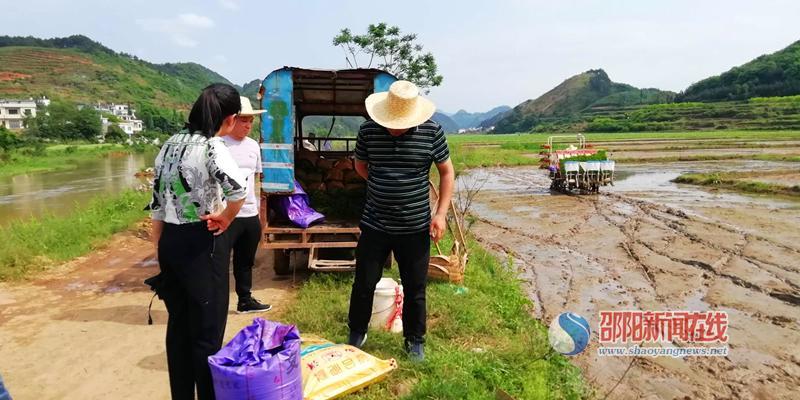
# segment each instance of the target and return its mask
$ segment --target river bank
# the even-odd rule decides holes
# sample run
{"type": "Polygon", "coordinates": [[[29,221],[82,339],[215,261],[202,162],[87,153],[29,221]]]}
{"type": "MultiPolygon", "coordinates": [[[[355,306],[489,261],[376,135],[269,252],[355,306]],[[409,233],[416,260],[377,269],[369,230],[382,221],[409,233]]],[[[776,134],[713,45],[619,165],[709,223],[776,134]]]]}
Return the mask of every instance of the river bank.
{"type": "Polygon", "coordinates": [[[147,151],[148,147],[142,146],[130,146],[118,144],[60,144],[47,146],[19,149],[12,152],[5,161],[0,161],[0,178],[23,174],[73,169],[78,167],[83,162],[91,160],[113,153],[137,153],[147,151]]]}
{"type": "Polygon", "coordinates": [[[118,194],[96,198],[79,209],[65,216],[47,215],[25,221],[16,221],[7,226],[0,228],[0,263],[0,281],[23,278],[32,273],[85,254],[104,246],[106,241],[115,233],[132,228],[135,224],[145,218],[147,214],[143,209],[150,197],[149,193],[145,193],[129,190],[118,194]]]}

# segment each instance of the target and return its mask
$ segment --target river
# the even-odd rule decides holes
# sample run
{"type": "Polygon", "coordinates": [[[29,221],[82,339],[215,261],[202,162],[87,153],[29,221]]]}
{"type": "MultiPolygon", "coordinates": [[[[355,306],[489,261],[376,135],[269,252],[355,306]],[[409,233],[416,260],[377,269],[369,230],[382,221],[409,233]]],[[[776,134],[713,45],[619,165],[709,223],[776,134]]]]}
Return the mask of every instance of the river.
{"type": "Polygon", "coordinates": [[[58,215],[67,214],[84,205],[96,197],[107,194],[115,194],[127,189],[134,188],[142,182],[133,175],[143,167],[152,166],[156,154],[148,152],[140,154],[110,154],[80,163],[77,168],[69,170],[23,174],[0,178],[0,226],[5,226],[16,220],[34,218],[49,214],[58,215]]]}

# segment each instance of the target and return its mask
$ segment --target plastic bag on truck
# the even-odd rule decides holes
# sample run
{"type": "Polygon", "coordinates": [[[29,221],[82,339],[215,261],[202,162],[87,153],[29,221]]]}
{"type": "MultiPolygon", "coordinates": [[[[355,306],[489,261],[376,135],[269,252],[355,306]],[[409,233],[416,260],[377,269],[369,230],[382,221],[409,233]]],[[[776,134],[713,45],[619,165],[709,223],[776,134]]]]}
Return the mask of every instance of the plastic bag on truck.
{"type": "Polygon", "coordinates": [[[257,399],[262,400],[303,400],[302,375],[300,367],[300,338],[298,330],[294,325],[286,325],[256,317],[252,324],[244,328],[216,354],[208,358],[217,400],[257,399]]]}
{"type": "Polygon", "coordinates": [[[290,195],[278,195],[270,196],[269,201],[269,205],[281,218],[285,218],[301,228],[306,228],[315,223],[323,221],[325,217],[310,206],[308,196],[302,188],[300,184],[295,179],[295,187],[294,192],[290,195]]]}
{"type": "Polygon", "coordinates": [[[382,380],[392,371],[398,367],[395,359],[383,360],[379,359],[355,347],[344,344],[335,344],[315,336],[304,336],[302,342],[301,360],[302,364],[303,388],[304,400],[324,400],[336,398],[356,391],[382,380]]]}

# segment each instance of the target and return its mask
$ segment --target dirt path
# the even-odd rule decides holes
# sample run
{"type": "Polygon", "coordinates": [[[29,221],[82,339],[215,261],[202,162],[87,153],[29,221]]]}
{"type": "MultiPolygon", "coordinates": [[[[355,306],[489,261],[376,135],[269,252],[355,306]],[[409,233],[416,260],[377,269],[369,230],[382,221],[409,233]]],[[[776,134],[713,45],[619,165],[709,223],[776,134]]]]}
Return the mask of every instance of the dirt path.
{"type": "MultiPolygon", "coordinates": [[[[766,399],[796,399],[800,381],[800,230],[800,203],[788,203],[656,182],[641,190],[623,183],[596,196],[551,195],[547,189],[549,181],[541,171],[531,168],[487,170],[490,182],[473,207],[473,213],[480,216],[472,230],[485,246],[513,257],[537,313],[548,324],[556,314],[569,310],[589,318],[591,329],[596,329],[599,310],[723,310],[729,313],[730,356],[685,358],[653,357],[598,357],[596,331],[588,349],[574,359],[602,398],[622,377],[621,382],[608,399],[714,399],[721,398],[766,399]]],[[[677,176],[681,172],[662,167],[652,180],[664,174],[677,176]]],[[[647,182],[649,174],[638,178],[647,182]]]]}
{"type": "MultiPolygon", "coordinates": [[[[62,266],[27,282],[0,283],[0,372],[14,400],[40,399],[169,399],[169,391],[164,343],[167,316],[163,303],[157,299],[153,304],[153,326],[147,325],[147,308],[152,292],[141,282],[159,271],[150,242],[130,232],[116,236],[106,248],[62,266]]],[[[273,310],[260,316],[280,320],[281,313],[293,296],[290,280],[275,280],[265,251],[259,251],[254,272],[254,296],[273,305],[273,310]]],[[[228,319],[226,342],[257,315],[241,315],[231,312],[228,319]]],[[[231,306],[235,307],[235,292],[231,297],[231,306]]]]}

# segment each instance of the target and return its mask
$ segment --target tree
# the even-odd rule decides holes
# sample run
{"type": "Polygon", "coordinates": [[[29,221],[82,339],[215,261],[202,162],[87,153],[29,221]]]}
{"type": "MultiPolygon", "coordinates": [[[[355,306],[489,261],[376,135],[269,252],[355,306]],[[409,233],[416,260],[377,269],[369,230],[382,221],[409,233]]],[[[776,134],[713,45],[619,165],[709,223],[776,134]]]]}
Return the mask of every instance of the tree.
{"type": "Polygon", "coordinates": [[[26,120],[27,125],[26,134],[33,137],[68,140],[85,140],[94,141],[101,133],[102,127],[99,113],[92,108],[87,106],[80,109],[74,103],[67,101],[54,101],[43,112],[39,112],[36,117],[26,120]]]}
{"type": "Polygon", "coordinates": [[[408,34],[402,35],[398,26],[389,26],[385,23],[369,24],[366,35],[354,35],[348,28],[343,29],[333,39],[333,45],[342,47],[345,53],[347,63],[350,68],[372,68],[374,62],[378,68],[393,74],[398,78],[413,82],[427,93],[430,87],[438,86],[443,82],[443,77],[437,73],[438,68],[433,55],[429,52],[423,53],[423,46],[415,43],[417,34],[408,34]],[[359,55],[370,58],[366,64],[359,64],[359,55]]]}
{"type": "Polygon", "coordinates": [[[72,120],[73,136],[82,139],[90,141],[95,141],[97,137],[102,134],[102,124],[99,113],[91,107],[83,107],[75,113],[72,120]]]}
{"type": "Polygon", "coordinates": [[[116,125],[109,125],[107,131],[105,135],[105,139],[107,142],[120,143],[124,141],[130,137],[125,133],[123,129],[116,125]]]}
{"type": "Polygon", "coordinates": [[[0,123],[0,155],[13,149],[18,147],[22,144],[22,140],[18,136],[12,132],[8,130],[0,123]]]}

